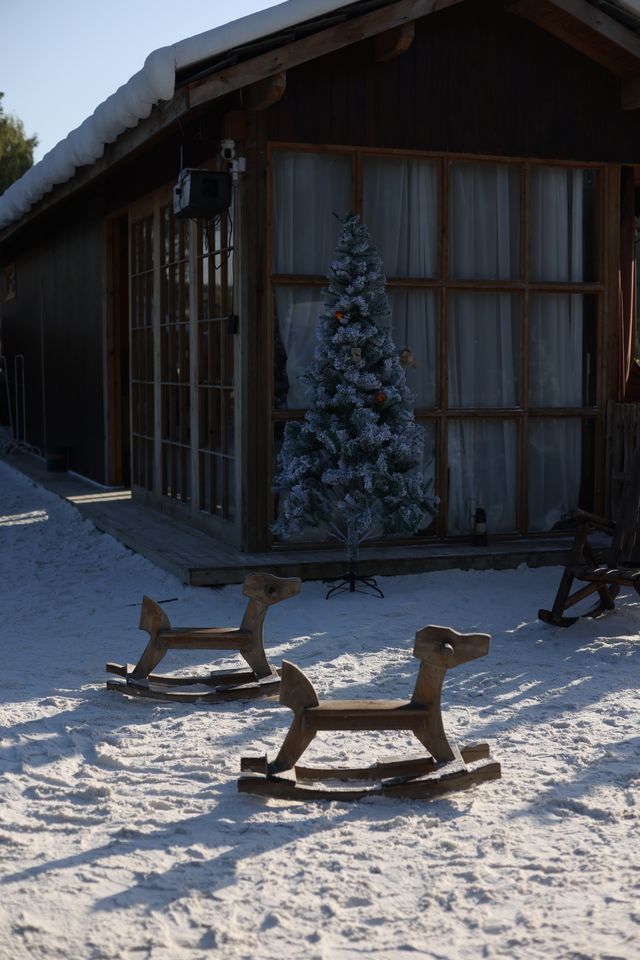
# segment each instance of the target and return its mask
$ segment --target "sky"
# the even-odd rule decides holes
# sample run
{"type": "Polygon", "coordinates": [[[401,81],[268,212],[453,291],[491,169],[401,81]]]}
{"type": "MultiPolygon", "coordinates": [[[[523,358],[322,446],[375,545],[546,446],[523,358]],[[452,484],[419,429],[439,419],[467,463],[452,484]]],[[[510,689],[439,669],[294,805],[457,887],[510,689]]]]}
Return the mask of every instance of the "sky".
{"type": "Polygon", "coordinates": [[[26,135],[38,137],[39,143],[34,155],[35,162],[93,113],[94,109],[142,67],[148,54],[157,49],[276,4],[276,0],[114,0],[1,0],[2,26],[0,33],[0,91],[4,92],[3,109],[23,121],[26,135]]]}

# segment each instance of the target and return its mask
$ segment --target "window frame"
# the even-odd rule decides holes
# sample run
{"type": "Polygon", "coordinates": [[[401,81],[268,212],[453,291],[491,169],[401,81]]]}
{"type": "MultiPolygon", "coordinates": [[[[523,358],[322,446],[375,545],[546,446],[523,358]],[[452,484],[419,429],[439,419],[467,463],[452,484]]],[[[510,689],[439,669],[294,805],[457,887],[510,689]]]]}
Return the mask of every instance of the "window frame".
{"type": "MultiPolygon", "coordinates": [[[[437,296],[437,369],[435,407],[415,407],[416,421],[435,426],[436,490],[441,500],[439,512],[427,535],[440,540],[464,540],[465,534],[452,535],[447,532],[448,504],[448,423],[457,421],[490,420],[514,420],[517,429],[515,530],[500,537],[548,537],[551,531],[530,532],[528,514],[528,445],[530,420],[579,419],[583,424],[582,432],[592,431],[593,465],[604,462],[604,420],[611,360],[605,346],[603,328],[612,271],[605,242],[612,228],[604,213],[612,195],[610,163],[430,152],[342,145],[322,145],[272,141],[267,144],[267,209],[268,213],[267,262],[268,317],[270,326],[269,393],[271,410],[269,436],[271,465],[274,470],[275,434],[289,420],[302,420],[305,409],[278,409],[274,402],[274,301],[276,288],[303,286],[318,288],[326,286],[326,275],[285,275],[274,271],[273,155],[278,152],[338,154],[351,156],[353,210],[363,213],[363,163],[368,156],[430,159],[438,162],[438,276],[434,278],[387,277],[387,290],[432,290],[437,296]],[[448,402],[447,338],[449,293],[455,291],[514,293],[523,299],[520,320],[520,347],[517,374],[517,402],[514,407],[452,408],[448,402]],[[452,165],[458,162],[515,165],[520,171],[520,272],[517,280],[476,280],[449,277],[449,196],[452,165]],[[529,329],[531,296],[546,293],[592,295],[595,300],[595,404],[576,407],[533,407],[529,397],[529,329]],[[531,278],[530,223],[530,187],[533,168],[591,169],[598,173],[597,196],[594,205],[593,245],[594,281],[544,281],[531,278]]],[[[603,472],[594,471],[589,507],[596,508],[602,498],[603,472]]],[[[591,477],[590,464],[582,463],[582,485],[591,477]]],[[[275,510],[272,496],[270,518],[275,510]]]]}

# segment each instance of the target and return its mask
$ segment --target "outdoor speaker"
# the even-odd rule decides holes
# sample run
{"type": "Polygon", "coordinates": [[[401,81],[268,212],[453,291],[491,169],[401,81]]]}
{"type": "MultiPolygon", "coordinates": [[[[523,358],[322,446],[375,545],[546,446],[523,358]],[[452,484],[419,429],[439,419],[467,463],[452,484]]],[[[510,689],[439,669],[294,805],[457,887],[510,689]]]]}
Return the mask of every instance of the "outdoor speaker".
{"type": "Polygon", "coordinates": [[[195,169],[183,169],[180,174],[173,192],[173,209],[175,218],[209,219],[227,210],[230,206],[232,185],[231,175],[227,172],[220,172],[195,169]]]}

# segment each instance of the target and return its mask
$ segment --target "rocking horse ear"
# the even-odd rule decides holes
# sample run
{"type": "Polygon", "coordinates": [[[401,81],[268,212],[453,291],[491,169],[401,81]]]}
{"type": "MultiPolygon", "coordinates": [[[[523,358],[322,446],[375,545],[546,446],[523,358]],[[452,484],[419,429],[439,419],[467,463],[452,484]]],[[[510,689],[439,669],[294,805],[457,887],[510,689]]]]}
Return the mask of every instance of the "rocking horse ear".
{"type": "Polygon", "coordinates": [[[170,629],[170,622],[168,616],[156,602],[144,594],[142,601],[140,613],[139,629],[143,630],[149,633],[155,633],[160,630],[170,629]]]}
{"type": "Polygon", "coordinates": [[[280,703],[297,712],[309,707],[318,706],[319,700],[312,684],[301,670],[289,661],[283,660],[281,674],[280,703]]]}

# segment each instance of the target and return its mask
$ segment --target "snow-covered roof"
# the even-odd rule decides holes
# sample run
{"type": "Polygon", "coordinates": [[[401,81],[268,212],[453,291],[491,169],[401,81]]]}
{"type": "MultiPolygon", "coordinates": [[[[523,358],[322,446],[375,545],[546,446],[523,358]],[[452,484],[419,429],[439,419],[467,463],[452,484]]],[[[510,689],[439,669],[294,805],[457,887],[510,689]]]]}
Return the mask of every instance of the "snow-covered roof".
{"type": "MultiPolygon", "coordinates": [[[[176,74],[238,48],[343,8],[354,6],[359,0],[286,0],[279,4],[152,52],[147,58],[143,67],[113,94],[97,107],[93,114],[61,141],[25,174],[0,196],[0,230],[21,218],[46,194],[57,185],[72,179],[79,168],[92,164],[102,156],[106,145],[112,143],[124,132],[150,115],[153,106],[174,96],[176,84],[176,74]]],[[[618,20],[626,26],[640,33],[640,0],[587,0],[590,4],[618,20]]]]}
{"type": "Polygon", "coordinates": [[[71,179],[78,168],[93,163],[102,156],[106,145],[113,142],[126,130],[135,126],[150,114],[154,104],[172,99],[175,91],[176,73],[227,51],[352,4],[355,0],[287,0],[277,5],[152,52],[141,69],[95,110],[93,114],[61,141],[0,197],[0,230],[17,220],[55,186],[71,179]]]}

